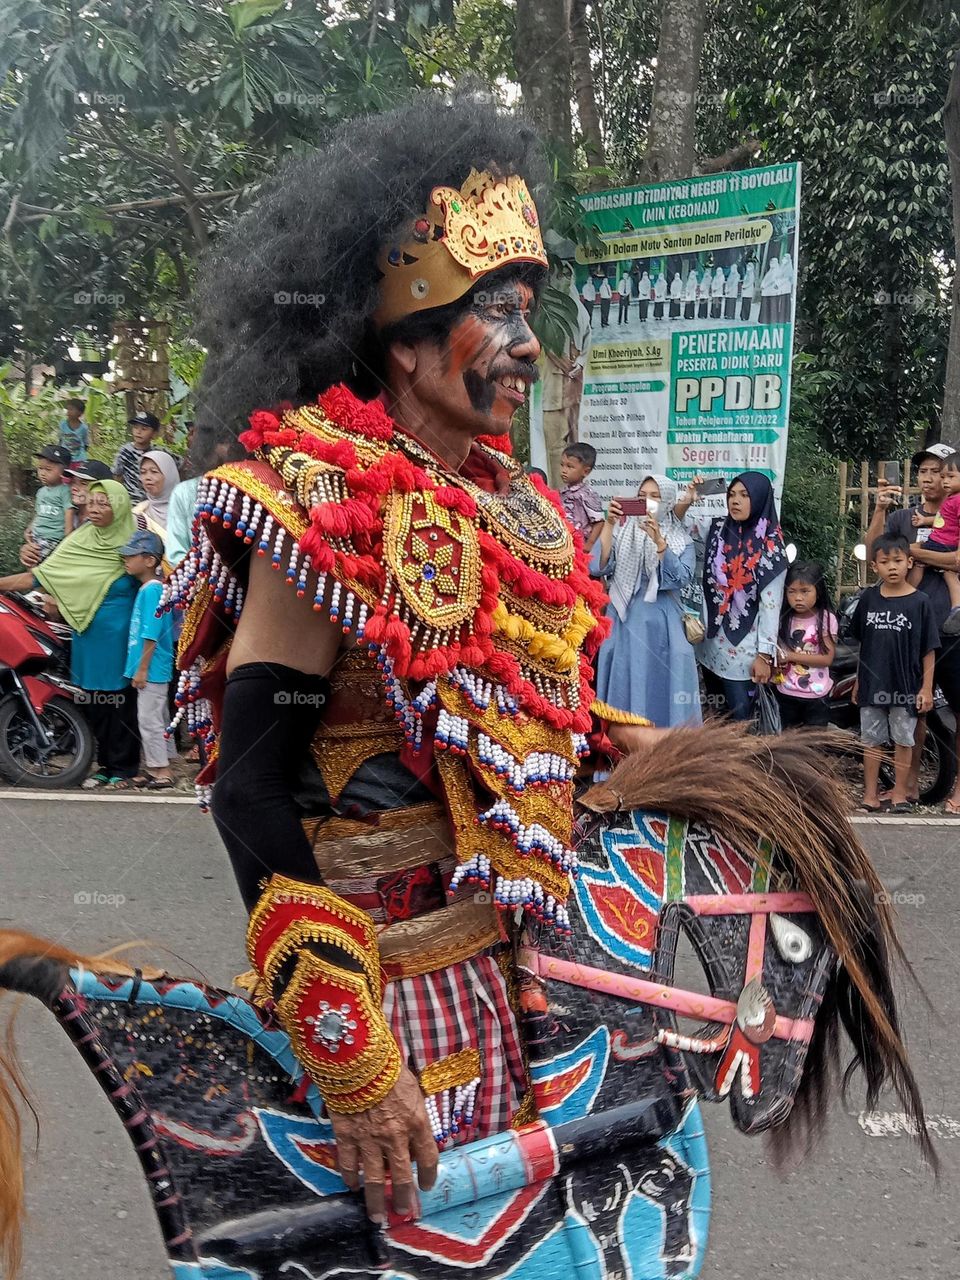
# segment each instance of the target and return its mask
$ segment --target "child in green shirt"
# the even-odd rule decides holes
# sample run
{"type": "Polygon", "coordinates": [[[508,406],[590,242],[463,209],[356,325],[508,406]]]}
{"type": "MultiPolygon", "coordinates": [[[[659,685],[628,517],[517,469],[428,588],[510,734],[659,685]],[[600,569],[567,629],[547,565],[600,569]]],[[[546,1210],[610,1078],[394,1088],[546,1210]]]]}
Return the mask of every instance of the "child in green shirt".
{"type": "Polygon", "coordinates": [[[39,550],[43,560],[74,527],[74,515],[69,487],[64,478],[64,469],[71,464],[71,456],[68,450],[58,445],[48,445],[34,455],[37,460],[37,475],[41,483],[35,499],[35,516],[25,532],[26,539],[39,550]]]}

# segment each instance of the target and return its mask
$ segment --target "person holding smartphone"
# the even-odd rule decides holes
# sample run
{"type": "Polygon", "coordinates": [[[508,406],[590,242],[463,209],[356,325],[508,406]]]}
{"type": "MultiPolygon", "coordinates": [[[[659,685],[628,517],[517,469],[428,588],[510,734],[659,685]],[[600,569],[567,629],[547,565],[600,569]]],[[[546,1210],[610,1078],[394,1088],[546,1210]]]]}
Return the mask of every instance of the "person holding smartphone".
{"type": "MultiPolygon", "coordinates": [[[[753,718],[756,686],[768,683],[774,673],[782,598],[788,564],[771,482],[762,472],[746,471],[735,477],[727,487],[727,513],[725,517],[702,518],[705,553],[703,571],[703,605],[706,636],[698,651],[709,704],[716,710],[724,710],[735,720],[749,720],[753,718]]],[[[684,511],[697,496],[698,488],[694,480],[680,505],[684,511]]]]}
{"type": "Polygon", "coordinates": [[[606,580],[613,626],[597,657],[596,674],[598,699],[648,719],[659,728],[701,723],[695,651],[683,632],[680,592],[690,584],[696,567],[693,542],[673,513],[678,495],[678,484],[664,475],[646,475],[635,499],[612,500],[593,552],[591,572],[606,580]]]}

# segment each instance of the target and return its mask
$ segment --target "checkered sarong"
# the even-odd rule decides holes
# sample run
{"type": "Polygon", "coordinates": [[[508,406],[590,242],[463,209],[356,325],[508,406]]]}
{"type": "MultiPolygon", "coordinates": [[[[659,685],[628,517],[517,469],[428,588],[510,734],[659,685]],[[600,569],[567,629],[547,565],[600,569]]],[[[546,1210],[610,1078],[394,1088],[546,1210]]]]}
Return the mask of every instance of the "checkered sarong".
{"type": "Polygon", "coordinates": [[[388,982],[384,997],[384,1013],[409,1067],[416,1072],[464,1049],[478,1049],[481,1060],[481,1080],[476,1099],[473,1124],[451,1140],[458,1144],[507,1130],[527,1088],[518,1029],[509,1001],[505,982],[494,955],[487,953],[424,975],[388,982]]]}

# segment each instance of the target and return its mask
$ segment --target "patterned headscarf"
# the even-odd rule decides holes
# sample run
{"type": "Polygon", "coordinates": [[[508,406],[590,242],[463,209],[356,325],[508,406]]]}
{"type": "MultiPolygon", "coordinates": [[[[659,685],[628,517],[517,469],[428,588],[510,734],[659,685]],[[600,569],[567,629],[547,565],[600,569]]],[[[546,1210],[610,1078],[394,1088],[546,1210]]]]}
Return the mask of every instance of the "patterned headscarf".
{"type": "MultiPolygon", "coordinates": [[[[659,556],[654,542],[643,528],[639,518],[631,517],[614,531],[613,546],[616,558],[614,572],[609,585],[609,597],[621,621],[625,621],[631,600],[638,590],[644,577],[648,580],[643,599],[648,602],[656,599],[659,589],[659,556]]],[[[655,517],[668,546],[678,557],[692,540],[674,514],[674,508],[679,496],[677,483],[664,475],[650,473],[640,484],[651,478],[657,485],[660,493],[659,506],[655,517]]]]}
{"type": "Polygon", "coordinates": [[[713,521],[707,538],[704,565],[704,598],[707,616],[706,636],[715,638],[722,630],[735,647],[751,631],[758,611],[761,592],[765,586],[787,570],[788,564],[771,482],[761,472],[747,471],[735,477],[728,487],[727,494],[738,481],[747,489],[751,504],[750,518],[739,523],[728,516],[713,521]]]}

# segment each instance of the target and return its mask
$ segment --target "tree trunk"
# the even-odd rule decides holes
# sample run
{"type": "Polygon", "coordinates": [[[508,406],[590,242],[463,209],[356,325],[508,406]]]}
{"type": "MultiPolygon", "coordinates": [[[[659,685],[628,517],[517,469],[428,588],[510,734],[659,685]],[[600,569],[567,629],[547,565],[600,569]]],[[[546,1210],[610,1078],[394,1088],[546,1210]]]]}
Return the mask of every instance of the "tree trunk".
{"type": "Polygon", "coordinates": [[[606,163],[601,125],[597,107],[593,69],[591,64],[589,30],[587,22],[587,0],[572,0],[570,20],[571,46],[571,57],[574,95],[576,100],[580,127],[587,164],[592,167],[603,167],[606,163]]]}
{"type": "Polygon", "coordinates": [[[960,439],[960,50],[955,55],[944,111],[944,127],[951,186],[955,265],[951,296],[951,315],[946,367],[941,430],[941,435],[944,440],[954,443],[960,439]]]}
{"type": "Polygon", "coordinates": [[[516,67],[526,114],[548,139],[571,149],[571,85],[569,0],[517,0],[514,50],[516,67]]]}
{"type": "Polygon", "coordinates": [[[652,103],[645,155],[639,181],[644,184],[687,178],[694,173],[696,165],[696,104],[706,17],[706,0],[663,0],[652,103]]]}

